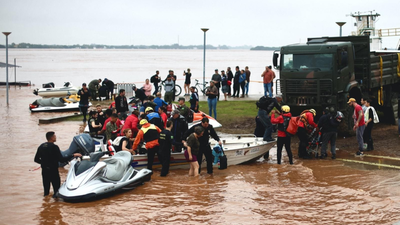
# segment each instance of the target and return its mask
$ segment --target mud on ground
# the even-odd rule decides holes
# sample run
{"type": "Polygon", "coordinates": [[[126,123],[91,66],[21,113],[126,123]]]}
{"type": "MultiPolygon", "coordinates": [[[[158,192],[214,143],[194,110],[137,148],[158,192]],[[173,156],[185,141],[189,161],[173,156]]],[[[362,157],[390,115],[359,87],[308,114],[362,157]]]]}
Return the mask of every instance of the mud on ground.
{"type": "MultiPolygon", "coordinates": [[[[372,131],[372,137],[374,141],[374,150],[367,153],[369,154],[387,156],[400,157],[400,139],[397,125],[393,125],[381,123],[377,123],[379,124],[374,124],[372,131]]],[[[238,118],[233,121],[229,123],[224,123],[222,127],[217,129],[217,131],[225,133],[234,134],[246,133],[247,134],[253,134],[255,127],[255,123],[254,119],[244,118],[238,118]]],[[[338,135],[336,146],[341,151],[345,151],[353,155],[357,150],[357,142],[355,136],[345,136],[338,135]]],[[[292,151],[296,157],[299,141],[296,135],[295,137],[292,138],[291,145],[292,151]]],[[[330,156],[330,146],[328,146],[328,153],[330,156]]],[[[277,133],[272,134],[277,136],[277,133]]]]}

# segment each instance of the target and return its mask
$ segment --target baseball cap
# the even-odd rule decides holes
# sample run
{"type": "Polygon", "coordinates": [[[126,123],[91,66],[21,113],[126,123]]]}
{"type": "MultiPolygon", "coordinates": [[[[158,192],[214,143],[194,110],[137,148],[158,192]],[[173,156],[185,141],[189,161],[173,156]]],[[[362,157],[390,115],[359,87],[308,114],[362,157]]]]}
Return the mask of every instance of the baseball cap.
{"type": "Polygon", "coordinates": [[[352,102],[356,102],[357,101],[353,98],[350,98],[347,103],[348,104],[352,102]]]}
{"type": "Polygon", "coordinates": [[[179,97],[178,101],[182,100],[185,101],[185,98],[183,97],[179,97]]]}
{"type": "Polygon", "coordinates": [[[176,109],[171,112],[171,116],[173,116],[177,114],[180,114],[180,111],[177,109],[176,109]]]}

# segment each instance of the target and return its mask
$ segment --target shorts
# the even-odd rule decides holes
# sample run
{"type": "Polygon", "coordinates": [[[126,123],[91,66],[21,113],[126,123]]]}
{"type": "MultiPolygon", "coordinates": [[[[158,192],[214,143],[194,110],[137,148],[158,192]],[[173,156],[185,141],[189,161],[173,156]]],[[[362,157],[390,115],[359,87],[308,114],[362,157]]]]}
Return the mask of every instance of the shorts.
{"type": "Polygon", "coordinates": [[[196,155],[192,154],[192,160],[189,160],[189,157],[188,152],[186,149],[184,153],[185,159],[189,162],[197,162],[197,159],[196,155]]]}
{"type": "Polygon", "coordinates": [[[228,93],[229,91],[229,86],[222,86],[222,93],[228,93]]]}

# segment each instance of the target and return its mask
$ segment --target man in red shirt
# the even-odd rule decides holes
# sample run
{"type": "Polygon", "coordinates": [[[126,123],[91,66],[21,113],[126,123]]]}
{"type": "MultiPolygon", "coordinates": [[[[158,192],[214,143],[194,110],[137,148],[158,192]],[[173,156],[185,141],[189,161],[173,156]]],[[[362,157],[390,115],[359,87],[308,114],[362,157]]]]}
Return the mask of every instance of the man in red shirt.
{"type": "Polygon", "coordinates": [[[358,150],[356,153],[357,156],[362,156],[363,154],[363,146],[364,142],[363,139],[363,135],[365,128],[364,114],[362,108],[359,104],[357,104],[355,99],[354,98],[350,98],[348,102],[349,106],[353,106],[354,108],[354,115],[353,113],[354,125],[353,130],[357,131],[356,132],[356,136],[358,144],[358,150]]]}
{"type": "Polygon", "coordinates": [[[271,89],[273,77],[274,75],[272,70],[267,66],[266,65],[266,70],[262,73],[261,77],[263,77],[264,91],[264,96],[267,96],[267,92],[269,93],[269,97],[272,97],[272,91],[271,89]]]}

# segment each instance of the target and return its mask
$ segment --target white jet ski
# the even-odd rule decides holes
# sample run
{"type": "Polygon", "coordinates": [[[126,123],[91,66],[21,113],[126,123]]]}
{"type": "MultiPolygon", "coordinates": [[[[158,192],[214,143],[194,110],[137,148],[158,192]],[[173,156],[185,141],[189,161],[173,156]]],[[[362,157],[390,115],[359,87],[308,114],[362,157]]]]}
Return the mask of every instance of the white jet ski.
{"type": "Polygon", "coordinates": [[[100,158],[105,154],[111,153],[109,152],[95,152],[90,154],[90,160],[77,161],[77,159],[73,160],[65,182],[61,186],[58,192],[58,196],[66,201],[86,201],[96,199],[119,190],[128,190],[151,179],[152,171],[147,169],[136,170],[131,165],[133,158],[130,152],[124,151],[120,151],[110,158],[100,161],[100,158]]]}

